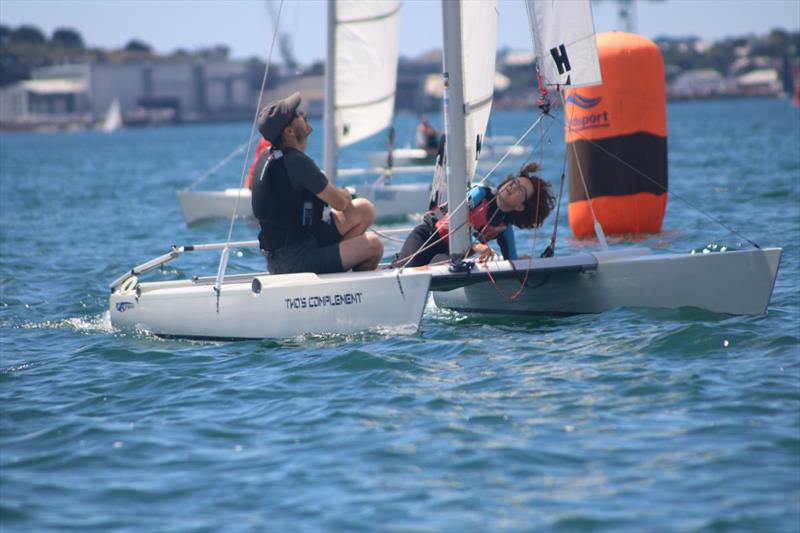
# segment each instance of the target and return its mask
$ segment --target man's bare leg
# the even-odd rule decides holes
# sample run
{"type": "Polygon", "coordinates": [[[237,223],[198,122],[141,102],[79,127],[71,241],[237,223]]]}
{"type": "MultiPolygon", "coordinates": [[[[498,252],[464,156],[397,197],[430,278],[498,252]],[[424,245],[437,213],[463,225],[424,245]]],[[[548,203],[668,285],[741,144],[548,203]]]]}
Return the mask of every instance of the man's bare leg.
{"type": "Polygon", "coordinates": [[[340,242],[339,247],[342,263],[344,270],[365,271],[376,269],[383,255],[384,248],[383,243],[379,237],[373,233],[364,234],[340,242]]]}
{"type": "Polygon", "coordinates": [[[376,215],[374,205],[367,200],[362,198],[358,198],[353,200],[351,207],[344,212],[333,210],[331,213],[332,219],[337,229],[342,237],[342,241],[348,240],[365,233],[369,227],[373,224],[376,215]]]}

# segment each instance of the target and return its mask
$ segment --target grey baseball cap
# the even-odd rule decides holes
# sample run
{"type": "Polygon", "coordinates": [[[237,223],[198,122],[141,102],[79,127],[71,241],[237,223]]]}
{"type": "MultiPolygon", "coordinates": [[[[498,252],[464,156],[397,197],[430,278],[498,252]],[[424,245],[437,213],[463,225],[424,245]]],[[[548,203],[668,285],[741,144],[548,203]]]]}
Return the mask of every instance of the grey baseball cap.
{"type": "Polygon", "coordinates": [[[296,92],[291,95],[283,99],[272,102],[267,105],[260,110],[258,118],[258,123],[259,131],[265,139],[273,143],[280,135],[285,127],[291,123],[301,102],[300,92],[296,92]]]}

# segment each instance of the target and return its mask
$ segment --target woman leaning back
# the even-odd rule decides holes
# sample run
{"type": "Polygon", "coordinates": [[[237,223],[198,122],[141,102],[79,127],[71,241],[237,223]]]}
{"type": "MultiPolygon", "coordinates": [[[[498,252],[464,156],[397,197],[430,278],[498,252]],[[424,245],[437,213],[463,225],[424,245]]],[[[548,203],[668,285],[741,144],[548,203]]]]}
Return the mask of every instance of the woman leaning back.
{"type": "MultiPolygon", "coordinates": [[[[488,243],[496,238],[504,259],[513,260],[518,258],[512,225],[525,229],[539,227],[553,209],[555,201],[550,184],[535,174],[539,169],[539,164],[531,163],[524,166],[517,176],[510,175],[493,191],[490,187],[479,185],[472,188],[468,194],[469,221],[477,241],[472,247],[472,252],[479,254],[479,261],[486,261],[495,255],[488,243]]],[[[447,258],[449,221],[446,203],[438,208],[424,215],[423,222],[413,229],[391,264],[395,267],[425,265],[438,260],[447,258]]]]}

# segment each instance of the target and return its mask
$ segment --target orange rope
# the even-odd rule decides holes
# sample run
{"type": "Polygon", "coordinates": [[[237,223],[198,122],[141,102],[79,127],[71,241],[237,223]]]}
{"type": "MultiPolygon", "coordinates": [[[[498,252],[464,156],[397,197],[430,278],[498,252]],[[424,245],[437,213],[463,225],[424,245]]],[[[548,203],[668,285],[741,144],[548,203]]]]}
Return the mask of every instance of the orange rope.
{"type": "MultiPolygon", "coordinates": [[[[510,296],[504,293],[499,287],[487,264],[486,271],[491,284],[497,293],[502,297],[508,301],[514,301],[520,296],[526,287],[528,278],[531,270],[533,255],[534,254],[538,231],[538,226],[534,228],[534,236],[532,248],[528,261],[528,266],[526,269],[525,275],[518,289],[510,296]]],[[[541,188],[541,184],[540,180],[537,184],[537,201],[535,215],[535,220],[538,220],[539,206],[538,199],[541,188]]],[[[511,260],[509,262],[515,274],[519,273],[511,260]]]]}

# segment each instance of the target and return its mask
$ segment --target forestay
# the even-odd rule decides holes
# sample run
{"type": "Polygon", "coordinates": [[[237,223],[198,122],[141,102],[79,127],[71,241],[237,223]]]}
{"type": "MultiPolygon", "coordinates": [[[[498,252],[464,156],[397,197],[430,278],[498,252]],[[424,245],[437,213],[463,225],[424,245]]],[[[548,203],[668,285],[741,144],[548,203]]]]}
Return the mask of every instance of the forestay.
{"type": "Polygon", "coordinates": [[[575,87],[596,85],[602,83],[602,79],[597,52],[595,33],[590,0],[555,1],[551,0],[526,0],[533,39],[543,84],[551,86],[560,85],[568,85],[575,87]]]}
{"type": "Polygon", "coordinates": [[[336,145],[340,147],[357,142],[389,126],[392,120],[394,108],[399,39],[399,0],[383,0],[367,2],[356,0],[338,0],[336,4],[335,39],[335,113],[336,145]]]}

